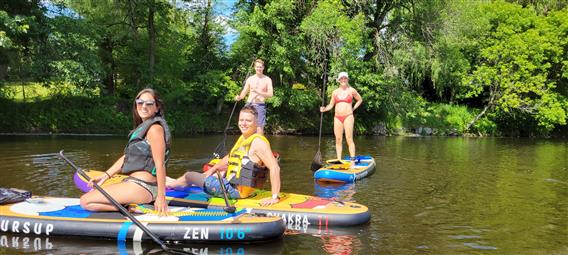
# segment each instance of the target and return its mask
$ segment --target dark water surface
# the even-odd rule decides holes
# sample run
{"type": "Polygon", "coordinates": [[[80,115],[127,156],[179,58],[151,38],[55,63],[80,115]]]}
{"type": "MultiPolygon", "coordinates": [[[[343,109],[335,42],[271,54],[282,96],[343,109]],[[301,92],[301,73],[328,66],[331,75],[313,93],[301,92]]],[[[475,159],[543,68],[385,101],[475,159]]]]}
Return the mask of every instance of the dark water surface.
{"type": "MultiPolygon", "coordinates": [[[[377,161],[377,170],[374,175],[355,184],[337,187],[325,187],[314,184],[309,167],[317,149],[318,137],[269,136],[273,148],[281,153],[282,191],[317,195],[358,202],[368,206],[372,213],[370,225],[321,231],[310,234],[289,233],[281,240],[264,244],[224,246],[216,245],[188,245],[182,246],[200,254],[568,254],[568,140],[554,140],[485,138],[442,138],[356,137],[358,153],[373,155],[377,161]]],[[[57,157],[57,151],[65,149],[67,156],[84,168],[105,170],[120,156],[126,141],[125,137],[71,136],[0,136],[0,158],[3,168],[0,172],[0,187],[15,187],[29,190],[38,195],[79,197],[80,193],[72,183],[72,170],[57,157]]],[[[16,236],[0,232],[0,254],[160,254],[159,249],[151,243],[122,245],[114,241],[30,236],[16,236]]],[[[178,176],[188,169],[199,169],[208,159],[223,136],[201,136],[188,138],[174,137],[172,158],[167,170],[169,176],[178,176]]],[[[322,152],[324,158],[335,157],[332,137],[324,137],[322,152]]],[[[229,137],[227,144],[232,144],[236,137],[229,137]]]]}

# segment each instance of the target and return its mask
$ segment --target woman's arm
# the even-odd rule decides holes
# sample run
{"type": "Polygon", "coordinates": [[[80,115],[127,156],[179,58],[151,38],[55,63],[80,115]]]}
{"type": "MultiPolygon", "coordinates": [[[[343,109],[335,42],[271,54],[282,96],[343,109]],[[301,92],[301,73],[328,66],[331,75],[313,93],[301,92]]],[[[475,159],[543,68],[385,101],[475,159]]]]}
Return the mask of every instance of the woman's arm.
{"type": "Polygon", "coordinates": [[[88,185],[92,187],[92,183],[96,182],[99,186],[101,185],[112,176],[115,174],[120,172],[124,161],[125,156],[123,154],[114,164],[101,175],[91,179],[88,184],[88,185]]]}
{"type": "Polygon", "coordinates": [[[335,96],[335,92],[336,91],[332,92],[331,98],[329,104],[325,107],[320,107],[320,111],[323,112],[329,111],[330,110],[334,107],[335,103],[335,98],[334,94],[335,96]]]}
{"type": "Polygon", "coordinates": [[[168,210],[167,201],[166,203],[165,194],[166,187],[165,182],[166,174],[165,161],[165,157],[166,145],[164,135],[164,130],[162,126],[158,124],[155,124],[151,126],[146,135],[146,139],[147,139],[151,146],[152,157],[156,168],[156,175],[158,190],[156,198],[154,203],[155,209],[159,215],[166,215],[168,210]]]}
{"type": "Polygon", "coordinates": [[[352,94],[355,100],[356,100],[356,104],[354,105],[353,110],[354,111],[361,105],[363,101],[361,96],[360,95],[357,91],[356,89],[352,88],[352,94]]]}
{"type": "Polygon", "coordinates": [[[106,172],[109,176],[113,176],[115,174],[119,173],[124,162],[125,155],[122,155],[110,168],[106,170],[106,172]]]}

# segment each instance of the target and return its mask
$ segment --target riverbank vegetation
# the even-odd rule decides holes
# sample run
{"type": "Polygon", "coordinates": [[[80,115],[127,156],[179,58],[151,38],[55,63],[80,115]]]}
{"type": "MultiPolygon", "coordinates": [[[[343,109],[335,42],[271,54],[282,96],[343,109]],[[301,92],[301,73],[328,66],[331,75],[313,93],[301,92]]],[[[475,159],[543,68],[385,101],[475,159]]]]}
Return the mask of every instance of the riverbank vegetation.
{"type": "MultiPolygon", "coordinates": [[[[362,95],[365,104],[356,112],[356,132],[360,134],[390,134],[534,136],[566,135],[568,114],[568,4],[559,0],[501,0],[493,1],[435,0],[359,1],[339,0],[299,1],[295,0],[237,1],[229,13],[230,6],[221,7],[214,1],[129,0],[121,1],[65,0],[0,1],[0,132],[126,133],[131,127],[130,113],[131,101],[137,91],[149,85],[161,92],[166,104],[167,119],[175,134],[222,132],[244,79],[252,72],[251,63],[256,58],[265,59],[267,73],[273,80],[276,95],[268,102],[268,133],[318,133],[322,89],[327,102],[331,90],[337,85],[334,79],[341,70],[349,72],[350,82],[362,95]],[[328,80],[326,88],[322,88],[324,78],[328,80]]],[[[332,114],[325,114],[324,123],[332,123],[332,114]]],[[[331,125],[324,125],[324,132],[332,133],[331,125]]]]}

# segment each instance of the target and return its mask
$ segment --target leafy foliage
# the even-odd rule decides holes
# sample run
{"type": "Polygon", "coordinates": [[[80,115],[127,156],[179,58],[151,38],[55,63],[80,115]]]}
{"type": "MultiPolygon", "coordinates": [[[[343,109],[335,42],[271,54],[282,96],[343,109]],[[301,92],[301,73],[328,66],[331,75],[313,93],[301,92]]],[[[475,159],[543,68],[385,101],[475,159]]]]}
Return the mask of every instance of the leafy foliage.
{"type": "MultiPolygon", "coordinates": [[[[568,114],[568,7],[563,0],[501,0],[493,1],[433,0],[429,1],[397,0],[380,1],[374,0],[249,0],[236,2],[232,18],[223,17],[215,10],[215,1],[123,0],[96,1],[92,0],[27,1],[0,1],[0,84],[43,84],[50,95],[43,95],[34,101],[17,99],[11,89],[0,89],[1,104],[10,111],[0,113],[0,131],[105,132],[125,132],[130,127],[128,103],[141,88],[150,86],[160,91],[166,102],[169,120],[176,133],[207,132],[221,131],[244,81],[254,71],[250,63],[257,58],[265,59],[265,73],[273,79],[275,96],[268,101],[268,131],[312,133],[318,128],[320,115],[317,109],[336,85],[334,78],[341,71],[349,72],[351,85],[362,95],[364,103],[357,111],[356,132],[369,133],[378,125],[385,125],[391,133],[402,133],[426,127],[436,129],[439,135],[472,133],[500,135],[546,135],[566,130],[568,114]],[[239,35],[229,46],[225,40],[229,28],[239,35]],[[66,127],[62,119],[71,120],[66,127]]],[[[331,124],[323,129],[331,133],[331,124]]]]}

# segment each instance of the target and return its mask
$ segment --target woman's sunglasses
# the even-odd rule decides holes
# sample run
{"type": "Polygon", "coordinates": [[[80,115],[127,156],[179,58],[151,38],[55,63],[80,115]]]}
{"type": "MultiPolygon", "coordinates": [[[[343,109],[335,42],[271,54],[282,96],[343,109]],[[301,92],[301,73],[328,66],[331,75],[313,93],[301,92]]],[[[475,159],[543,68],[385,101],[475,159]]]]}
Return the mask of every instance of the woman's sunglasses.
{"type": "Polygon", "coordinates": [[[154,100],[150,100],[136,99],[135,102],[138,106],[146,105],[147,106],[153,106],[155,105],[155,101],[154,100]]]}

